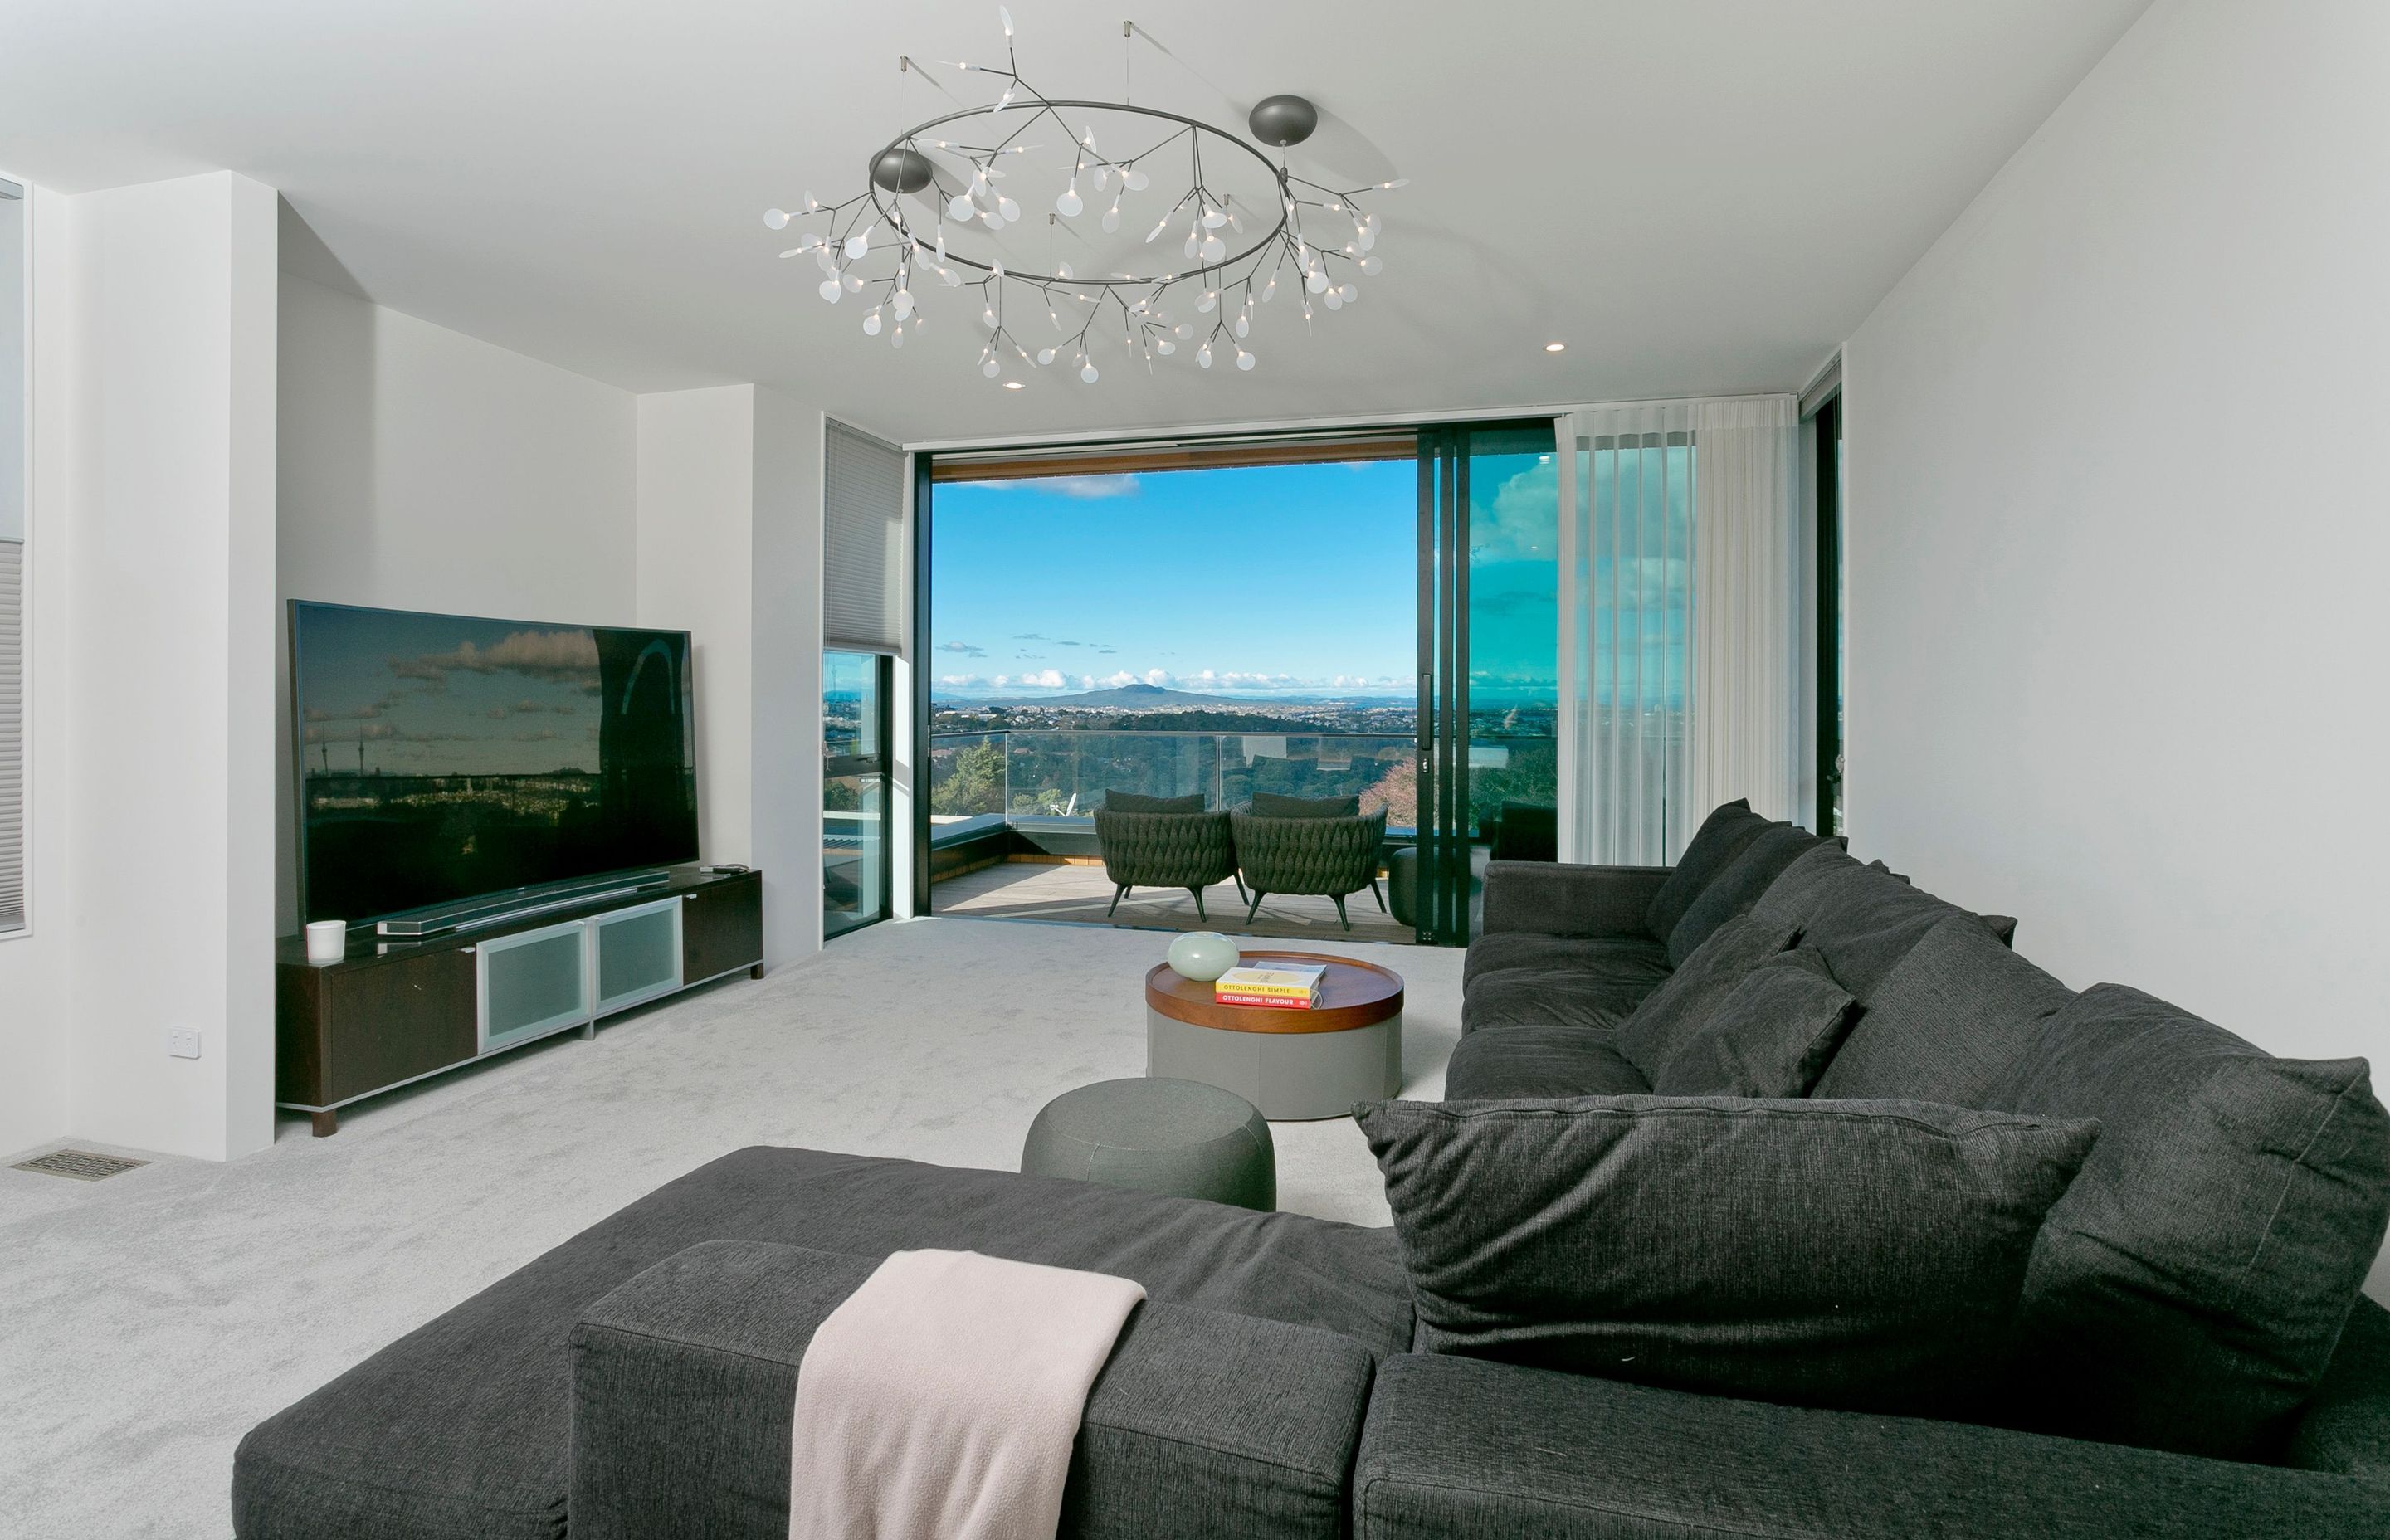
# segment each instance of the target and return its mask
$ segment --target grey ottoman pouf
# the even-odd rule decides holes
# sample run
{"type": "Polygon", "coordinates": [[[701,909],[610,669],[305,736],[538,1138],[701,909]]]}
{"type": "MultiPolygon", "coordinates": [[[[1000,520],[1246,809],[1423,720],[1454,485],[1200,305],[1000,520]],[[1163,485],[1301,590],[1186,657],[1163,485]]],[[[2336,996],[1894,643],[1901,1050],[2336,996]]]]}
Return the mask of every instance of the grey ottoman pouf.
{"type": "Polygon", "coordinates": [[[1024,1143],[1021,1170],[1025,1174],[1064,1177],[1269,1211],[1275,1208],[1275,1154],[1269,1128],[1255,1107],[1232,1092],[1185,1079],[1142,1077],[1098,1083],[1065,1093],[1043,1107],[1033,1122],[1024,1143]]]}

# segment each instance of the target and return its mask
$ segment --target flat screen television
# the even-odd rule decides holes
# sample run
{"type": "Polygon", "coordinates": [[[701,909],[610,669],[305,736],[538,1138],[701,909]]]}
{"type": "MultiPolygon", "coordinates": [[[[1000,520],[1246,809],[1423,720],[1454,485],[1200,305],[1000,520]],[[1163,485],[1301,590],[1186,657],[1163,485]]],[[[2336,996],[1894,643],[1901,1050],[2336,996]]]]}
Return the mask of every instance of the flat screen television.
{"type": "Polygon", "coordinates": [[[425,907],[696,860],[699,855],[690,645],[688,633],[463,617],[293,601],[290,611],[301,907],[306,919],[369,920],[425,907]]]}

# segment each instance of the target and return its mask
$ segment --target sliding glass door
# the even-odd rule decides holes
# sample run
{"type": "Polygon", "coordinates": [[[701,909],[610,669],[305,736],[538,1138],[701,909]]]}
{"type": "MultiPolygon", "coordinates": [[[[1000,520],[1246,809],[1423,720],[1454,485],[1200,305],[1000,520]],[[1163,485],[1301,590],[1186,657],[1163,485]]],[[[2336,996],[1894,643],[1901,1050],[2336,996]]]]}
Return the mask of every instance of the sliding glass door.
{"type": "Polygon", "coordinates": [[[1452,426],[1422,431],[1419,438],[1418,610],[1419,900],[1414,918],[1419,941],[1462,946],[1474,935],[1484,863],[1497,847],[1506,857],[1551,859],[1558,796],[1559,505],[1554,427],[1548,421],[1452,426]]]}
{"type": "Polygon", "coordinates": [[[891,659],[879,653],[827,650],[823,655],[823,866],[825,937],[834,936],[882,918],[890,914],[891,805],[889,770],[891,659]]]}

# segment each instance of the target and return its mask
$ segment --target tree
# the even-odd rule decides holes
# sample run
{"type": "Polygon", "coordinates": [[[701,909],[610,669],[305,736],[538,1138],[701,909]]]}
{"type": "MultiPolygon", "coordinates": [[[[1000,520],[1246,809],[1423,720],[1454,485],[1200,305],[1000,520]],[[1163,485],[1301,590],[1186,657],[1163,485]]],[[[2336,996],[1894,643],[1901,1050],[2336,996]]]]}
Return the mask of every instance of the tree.
{"type": "Polygon", "coordinates": [[[984,741],[958,751],[952,755],[945,774],[937,779],[932,793],[932,809],[937,814],[969,815],[1004,812],[1006,757],[1001,742],[984,741]]]}

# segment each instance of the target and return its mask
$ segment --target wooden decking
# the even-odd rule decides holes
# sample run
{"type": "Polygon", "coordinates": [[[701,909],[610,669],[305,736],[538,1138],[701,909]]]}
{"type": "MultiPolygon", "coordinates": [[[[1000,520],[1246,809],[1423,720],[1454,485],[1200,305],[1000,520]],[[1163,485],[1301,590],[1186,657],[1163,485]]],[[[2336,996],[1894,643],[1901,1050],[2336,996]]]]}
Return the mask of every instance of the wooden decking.
{"type": "Polygon", "coordinates": [[[1183,890],[1137,889],[1122,901],[1114,917],[1105,917],[1114,892],[1099,865],[1007,862],[963,873],[935,884],[932,894],[934,913],[985,918],[1009,918],[1179,931],[1208,930],[1283,940],[1347,939],[1360,941],[1411,943],[1416,933],[1384,915],[1367,889],[1344,901],[1352,930],[1341,928],[1332,901],[1321,896],[1274,896],[1265,899],[1253,924],[1245,923],[1246,905],[1233,883],[1223,882],[1204,892],[1206,918],[1199,918],[1193,897],[1183,890]]]}

